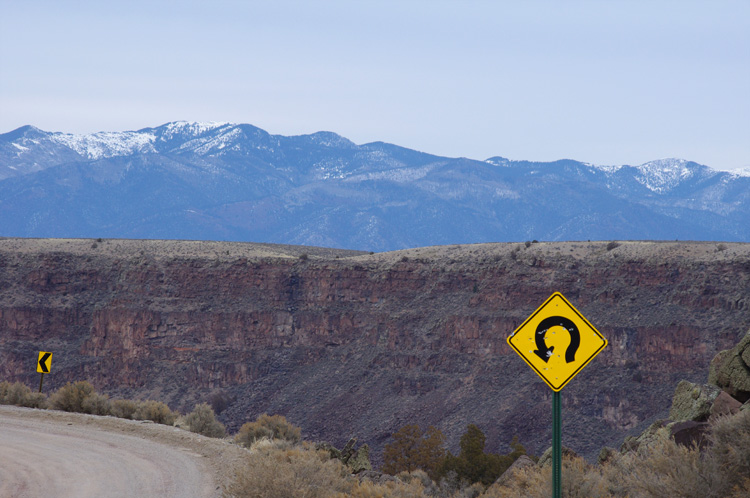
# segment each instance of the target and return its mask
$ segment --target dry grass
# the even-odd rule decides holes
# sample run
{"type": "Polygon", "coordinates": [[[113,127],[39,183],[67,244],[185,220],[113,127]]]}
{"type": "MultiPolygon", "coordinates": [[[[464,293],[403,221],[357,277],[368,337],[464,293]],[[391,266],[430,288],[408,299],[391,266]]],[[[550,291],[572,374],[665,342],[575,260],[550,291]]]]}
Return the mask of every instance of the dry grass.
{"type": "Polygon", "coordinates": [[[257,449],[248,454],[243,466],[236,471],[236,481],[225,490],[227,495],[233,497],[278,498],[296,497],[303,498],[322,498],[334,496],[347,491],[345,472],[339,461],[330,459],[327,453],[299,447],[284,450],[272,447],[257,449]]]}
{"type": "MultiPolygon", "coordinates": [[[[562,473],[563,496],[599,498],[611,497],[648,498],[710,498],[750,496],[750,410],[744,410],[735,415],[718,419],[712,423],[710,437],[712,444],[702,453],[698,448],[678,445],[671,439],[660,439],[653,444],[623,455],[618,453],[607,463],[601,466],[588,466],[580,459],[564,459],[562,473]]],[[[493,486],[481,497],[492,498],[507,498],[521,496],[532,498],[551,496],[551,468],[547,466],[542,468],[532,467],[518,470],[504,486],[493,486]]]]}
{"type": "Polygon", "coordinates": [[[389,482],[382,484],[376,484],[370,481],[353,481],[345,493],[340,493],[333,495],[337,498],[351,497],[358,498],[421,498],[427,496],[425,489],[419,481],[415,480],[408,483],[402,482],[389,482]]]}
{"type": "Polygon", "coordinates": [[[323,450],[316,450],[310,445],[298,445],[289,447],[289,441],[262,439],[253,445],[245,461],[237,470],[235,482],[224,490],[227,496],[240,498],[286,498],[290,497],[313,498],[420,498],[426,496],[424,487],[418,478],[412,479],[408,482],[396,481],[378,484],[365,480],[361,481],[354,477],[338,459],[331,459],[329,453],[323,450]]]}

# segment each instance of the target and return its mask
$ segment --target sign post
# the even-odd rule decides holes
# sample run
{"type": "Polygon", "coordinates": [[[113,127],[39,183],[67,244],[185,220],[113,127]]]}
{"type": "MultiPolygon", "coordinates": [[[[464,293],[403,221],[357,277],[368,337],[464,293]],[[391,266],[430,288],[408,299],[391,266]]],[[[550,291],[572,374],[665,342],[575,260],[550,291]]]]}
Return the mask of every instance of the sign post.
{"type": "Polygon", "coordinates": [[[560,390],[596,356],[607,345],[607,341],[569,301],[557,291],[548,299],[508,337],[507,342],[553,391],[552,403],[553,407],[552,455],[553,469],[553,498],[561,498],[561,407],[560,390]]]}
{"type": "Polygon", "coordinates": [[[41,373],[40,383],[39,388],[39,393],[41,393],[42,389],[44,374],[51,372],[51,363],[52,353],[40,351],[38,356],[37,367],[37,372],[41,373]]]}

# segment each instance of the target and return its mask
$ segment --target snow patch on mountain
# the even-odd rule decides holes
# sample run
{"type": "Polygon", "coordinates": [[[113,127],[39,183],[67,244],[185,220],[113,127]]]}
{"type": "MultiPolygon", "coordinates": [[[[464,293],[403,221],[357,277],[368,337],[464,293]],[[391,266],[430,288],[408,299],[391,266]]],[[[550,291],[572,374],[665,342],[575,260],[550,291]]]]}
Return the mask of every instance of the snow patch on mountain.
{"type": "Polygon", "coordinates": [[[204,122],[177,121],[168,123],[158,128],[160,132],[160,139],[164,141],[168,140],[178,135],[185,135],[193,137],[197,137],[215,129],[234,124],[227,122],[212,122],[214,121],[204,122]]]}
{"type": "Polygon", "coordinates": [[[664,193],[674,188],[682,182],[692,177],[695,173],[694,169],[689,167],[687,160],[668,158],[648,162],[636,167],[639,172],[634,179],[655,193],[664,193]]]}
{"type": "Polygon", "coordinates": [[[732,176],[739,177],[750,177],[750,168],[741,168],[743,169],[739,169],[728,171],[732,176]]]}
{"type": "Polygon", "coordinates": [[[224,132],[219,133],[193,139],[186,142],[179,147],[179,149],[192,151],[199,155],[208,155],[212,153],[220,153],[225,149],[234,144],[237,139],[242,135],[242,130],[238,128],[231,128],[224,132]]]}
{"type": "Polygon", "coordinates": [[[12,143],[12,144],[18,151],[16,154],[17,157],[21,155],[22,153],[27,151],[31,149],[28,147],[26,147],[17,143],[12,143]]]}
{"type": "Polygon", "coordinates": [[[495,156],[485,160],[484,162],[491,165],[503,167],[508,167],[511,165],[511,161],[508,159],[504,157],[499,156],[495,156]]]}
{"type": "Polygon", "coordinates": [[[616,172],[620,170],[624,166],[620,165],[599,165],[586,163],[586,165],[594,169],[595,169],[611,174],[616,172]]]}
{"type": "Polygon", "coordinates": [[[343,179],[346,175],[346,170],[349,165],[345,160],[340,158],[334,161],[328,160],[314,164],[312,169],[315,173],[315,178],[320,180],[343,179]]]}
{"type": "Polygon", "coordinates": [[[79,154],[89,159],[97,159],[131,155],[137,153],[150,153],[155,152],[153,145],[156,137],[153,133],[145,132],[100,132],[92,134],[82,135],[76,134],[54,133],[49,136],[50,140],[67,147],[79,154]]]}

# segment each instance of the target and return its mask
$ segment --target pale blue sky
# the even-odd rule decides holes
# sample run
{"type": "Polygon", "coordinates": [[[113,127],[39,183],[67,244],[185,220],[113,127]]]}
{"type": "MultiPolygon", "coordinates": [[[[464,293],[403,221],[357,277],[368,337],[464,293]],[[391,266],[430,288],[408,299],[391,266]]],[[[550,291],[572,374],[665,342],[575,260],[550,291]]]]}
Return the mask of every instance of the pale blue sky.
{"type": "Polygon", "coordinates": [[[29,123],[46,130],[79,133],[132,130],[176,120],[251,122],[272,133],[288,135],[332,130],[358,143],[381,140],[436,154],[484,159],[498,154],[513,159],[546,160],[571,158],[603,165],[636,164],[668,156],[689,159],[720,169],[750,168],[750,1],[461,1],[288,1],[258,2],[70,1],[0,0],[0,134],[29,123]]]}

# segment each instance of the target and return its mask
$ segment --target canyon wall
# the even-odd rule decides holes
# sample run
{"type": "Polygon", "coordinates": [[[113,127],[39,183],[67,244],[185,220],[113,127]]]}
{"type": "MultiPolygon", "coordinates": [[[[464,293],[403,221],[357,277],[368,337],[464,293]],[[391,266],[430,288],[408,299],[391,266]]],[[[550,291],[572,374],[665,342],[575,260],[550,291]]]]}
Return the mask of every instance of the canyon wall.
{"type": "Polygon", "coordinates": [[[187,412],[195,403],[223,398],[227,405],[219,417],[233,431],[262,412],[279,413],[303,428],[304,437],[343,445],[352,435],[373,447],[376,462],[391,433],[407,423],[438,426],[454,451],[467,424],[476,423],[488,435],[488,451],[506,451],[514,434],[531,450],[540,454],[551,442],[551,391],[506,343],[506,337],[555,291],[561,292],[608,340],[610,345],[563,389],[563,444],[592,458],[603,445],[618,446],[622,439],[668,411],[672,393],[680,378],[703,383],[709,362],[719,350],[731,348],[750,327],[750,244],[664,242],[491,244],[433,247],[379,254],[255,244],[161,241],[0,239],[0,379],[38,384],[35,363],[38,350],[53,351],[52,372],[45,377],[45,390],[53,390],[68,381],[85,379],[113,397],[151,397],[187,412]]]}

